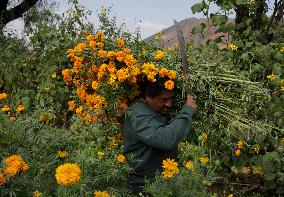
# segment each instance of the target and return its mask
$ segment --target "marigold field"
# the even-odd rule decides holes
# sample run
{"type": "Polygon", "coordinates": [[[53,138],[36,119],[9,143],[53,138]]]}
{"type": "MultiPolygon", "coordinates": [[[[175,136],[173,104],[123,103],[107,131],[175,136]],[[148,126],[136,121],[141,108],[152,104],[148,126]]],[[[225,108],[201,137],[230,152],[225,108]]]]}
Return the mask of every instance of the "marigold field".
{"type": "MultiPolygon", "coordinates": [[[[187,59],[189,63],[189,75],[184,74],[179,45],[166,48],[162,32],[156,35],[152,41],[143,42],[139,30],[130,33],[124,25],[117,25],[116,20],[111,14],[111,9],[102,8],[98,16],[101,25],[97,28],[86,19],[90,12],[75,0],[69,0],[71,9],[61,15],[48,11],[43,15],[36,11],[31,11],[32,25],[25,27],[26,37],[21,39],[8,35],[0,39],[0,192],[1,196],[85,196],[106,197],[133,196],[127,186],[127,176],[132,170],[123,152],[123,142],[122,125],[125,112],[129,105],[139,94],[138,84],[146,80],[151,81],[162,80],[166,89],[175,91],[174,106],[170,116],[174,117],[182,106],[189,86],[198,103],[198,110],[193,119],[193,128],[186,139],[178,144],[179,152],[178,160],[167,157],[162,164],[163,172],[156,175],[155,180],[146,184],[145,191],[151,195],[159,197],[164,196],[184,197],[189,196],[283,196],[284,192],[284,40],[284,27],[283,20],[271,25],[266,15],[263,15],[263,26],[270,24],[264,31],[251,28],[257,1],[233,1],[232,5],[220,0],[218,6],[225,10],[236,4],[247,5],[251,17],[241,25],[230,23],[226,12],[208,14],[208,1],[202,1],[191,8],[193,13],[202,12],[209,17],[211,26],[215,26],[217,30],[230,36],[230,41],[219,38],[213,39],[196,46],[187,42],[187,59]]],[[[201,36],[206,24],[194,27],[192,36],[201,36]]]]}

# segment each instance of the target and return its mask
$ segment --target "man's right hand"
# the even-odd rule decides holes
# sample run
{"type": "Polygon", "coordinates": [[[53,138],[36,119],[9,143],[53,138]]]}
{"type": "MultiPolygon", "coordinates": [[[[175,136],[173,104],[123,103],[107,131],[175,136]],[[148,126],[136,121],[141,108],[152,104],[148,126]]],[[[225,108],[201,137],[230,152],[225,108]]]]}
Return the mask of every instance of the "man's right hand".
{"type": "Polygon", "coordinates": [[[186,103],[185,104],[190,106],[196,110],[197,110],[197,106],[196,102],[194,98],[191,94],[188,94],[187,96],[186,103]]]}

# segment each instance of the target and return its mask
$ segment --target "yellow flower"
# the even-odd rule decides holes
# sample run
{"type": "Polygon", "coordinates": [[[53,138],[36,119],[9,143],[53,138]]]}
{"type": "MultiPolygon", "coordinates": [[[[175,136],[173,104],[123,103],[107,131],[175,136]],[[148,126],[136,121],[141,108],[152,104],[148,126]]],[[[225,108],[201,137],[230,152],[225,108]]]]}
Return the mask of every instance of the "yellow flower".
{"type": "Polygon", "coordinates": [[[260,146],[257,144],[256,144],[252,146],[251,149],[258,154],[260,150],[260,146]]]}
{"type": "Polygon", "coordinates": [[[284,52],[284,46],[282,47],[281,47],[280,51],[283,52],[284,52]]]}
{"type": "Polygon", "coordinates": [[[276,74],[275,76],[273,72],[272,74],[267,76],[267,79],[270,79],[271,81],[276,79],[276,74]]]}
{"type": "Polygon", "coordinates": [[[156,53],[155,59],[159,61],[160,60],[164,58],[165,57],[165,53],[163,51],[159,50],[157,50],[156,53]]]}
{"type": "Polygon", "coordinates": [[[208,137],[208,135],[207,134],[203,132],[198,138],[198,140],[202,142],[203,143],[205,143],[207,141],[208,137]]]}
{"type": "Polygon", "coordinates": [[[4,175],[0,169],[0,186],[4,184],[5,183],[5,179],[4,175]]]}
{"type": "Polygon", "coordinates": [[[41,192],[37,191],[36,191],[34,192],[33,193],[33,197],[42,197],[43,194],[41,192]]]}
{"type": "Polygon", "coordinates": [[[97,155],[100,156],[100,157],[105,155],[105,153],[103,152],[97,152],[97,155]]]}
{"type": "Polygon", "coordinates": [[[68,102],[69,109],[70,111],[74,111],[75,107],[75,101],[72,100],[68,102]]]}
{"type": "Polygon", "coordinates": [[[253,174],[255,175],[256,174],[261,174],[259,175],[263,174],[263,170],[262,167],[258,166],[253,166],[252,169],[253,174]]]}
{"type": "Polygon", "coordinates": [[[7,157],[5,160],[6,168],[4,169],[4,173],[9,176],[12,177],[13,177],[17,174],[21,172],[25,172],[29,169],[29,165],[23,160],[21,156],[15,155],[14,155],[7,157]]]}
{"type": "Polygon", "coordinates": [[[118,155],[117,159],[119,163],[124,163],[125,161],[125,156],[123,155],[118,155]]]}
{"type": "Polygon", "coordinates": [[[167,80],[169,81],[166,81],[164,85],[167,90],[172,90],[174,87],[174,82],[171,80],[167,80]]]}
{"type": "Polygon", "coordinates": [[[54,73],[50,76],[54,79],[55,79],[57,75],[55,74],[57,73],[54,73]]]}
{"type": "Polygon", "coordinates": [[[74,184],[80,180],[81,171],[79,166],[76,164],[69,163],[65,163],[57,167],[56,171],[55,176],[56,179],[58,184],[65,185],[70,185],[74,184]]]}
{"type": "Polygon", "coordinates": [[[92,84],[92,88],[93,90],[97,90],[99,85],[99,82],[97,81],[93,81],[92,84]]]}
{"type": "Polygon", "coordinates": [[[194,168],[194,163],[192,161],[188,161],[185,165],[187,169],[193,170],[195,167],[194,168]]]}
{"type": "Polygon", "coordinates": [[[233,197],[233,194],[229,194],[228,197],[233,197]]]}
{"type": "Polygon", "coordinates": [[[3,108],[2,106],[2,111],[5,112],[7,112],[11,110],[12,109],[8,106],[6,104],[3,108]]]}
{"type": "Polygon", "coordinates": [[[57,153],[57,157],[61,158],[65,158],[69,156],[69,153],[66,151],[58,151],[57,153]]]}
{"type": "Polygon", "coordinates": [[[162,172],[162,174],[165,179],[169,179],[173,177],[175,175],[175,171],[167,170],[166,170],[162,172]]]}
{"type": "Polygon", "coordinates": [[[0,96],[0,100],[3,99],[7,98],[8,95],[5,93],[1,93],[0,96]]]}
{"type": "Polygon", "coordinates": [[[25,109],[24,105],[18,105],[16,109],[16,111],[21,112],[23,112],[25,109]]]}
{"type": "Polygon", "coordinates": [[[199,159],[202,164],[207,164],[209,162],[209,158],[207,157],[200,157],[199,159]]]}
{"type": "Polygon", "coordinates": [[[228,46],[230,47],[229,48],[233,51],[237,51],[238,47],[236,45],[232,44],[228,46]]]}
{"type": "Polygon", "coordinates": [[[178,165],[178,163],[173,160],[175,159],[171,159],[167,158],[169,159],[163,160],[163,166],[162,167],[167,170],[173,170],[177,169],[178,165]]]}
{"type": "Polygon", "coordinates": [[[235,156],[239,157],[241,153],[240,149],[237,149],[235,152],[235,156]]]}
{"type": "Polygon", "coordinates": [[[284,86],[281,86],[281,91],[284,91],[284,86]]]}
{"type": "Polygon", "coordinates": [[[159,71],[159,75],[162,77],[164,77],[168,75],[168,70],[165,68],[161,68],[159,71]]]}
{"type": "Polygon", "coordinates": [[[124,45],[124,40],[121,38],[120,37],[117,41],[118,46],[121,48],[123,48],[125,44],[124,45]]]}
{"type": "Polygon", "coordinates": [[[237,170],[236,166],[232,166],[231,169],[232,172],[236,174],[238,174],[238,168],[237,170]]]}
{"type": "Polygon", "coordinates": [[[176,72],[172,70],[171,69],[168,73],[168,77],[172,80],[174,80],[176,77],[176,72]]]}
{"type": "Polygon", "coordinates": [[[117,78],[120,82],[124,82],[129,76],[128,71],[128,69],[119,69],[116,74],[117,78]]]}
{"type": "Polygon", "coordinates": [[[107,191],[95,191],[94,196],[95,197],[110,197],[110,196],[107,191]]]}
{"type": "Polygon", "coordinates": [[[10,119],[12,121],[16,121],[16,117],[15,116],[11,116],[10,119]]]}
{"type": "Polygon", "coordinates": [[[249,167],[242,167],[241,172],[243,173],[241,174],[248,175],[251,171],[249,167]]]}
{"type": "Polygon", "coordinates": [[[65,69],[63,70],[62,71],[62,75],[64,80],[67,85],[70,85],[72,81],[71,73],[70,69],[65,69]]]}
{"type": "Polygon", "coordinates": [[[244,142],[241,140],[237,142],[237,145],[238,149],[242,149],[244,145],[244,142]]]}

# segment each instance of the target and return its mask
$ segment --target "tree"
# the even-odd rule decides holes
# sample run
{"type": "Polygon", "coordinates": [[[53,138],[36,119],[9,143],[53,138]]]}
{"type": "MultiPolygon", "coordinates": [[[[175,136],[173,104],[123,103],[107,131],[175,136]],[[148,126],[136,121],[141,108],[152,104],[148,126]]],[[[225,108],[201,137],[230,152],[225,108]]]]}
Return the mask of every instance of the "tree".
{"type": "Polygon", "coordinates": [[[1,0],[0,3],[0,36],[3,35],[3,29],[7,23],[16,19],[23,16],[23,14],[35,5],[39,0],[23,0],[20,4],[15,6],[10,9],[9,8],[11,1],[7,0],[1,0]]]}

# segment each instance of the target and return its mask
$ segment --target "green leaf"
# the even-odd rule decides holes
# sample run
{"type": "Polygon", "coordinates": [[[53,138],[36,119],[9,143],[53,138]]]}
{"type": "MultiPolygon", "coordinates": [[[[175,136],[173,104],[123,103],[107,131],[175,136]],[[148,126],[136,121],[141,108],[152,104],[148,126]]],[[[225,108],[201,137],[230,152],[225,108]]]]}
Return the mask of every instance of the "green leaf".
{"type": "Polygon", "coordinates": [[[217,30],[220,32],[227,33],[228,32],[232,32],[230,31],[234,30],[235,26],[233,23],[227,23],[229,24],[224,24],[220,25],[219,29],[217,30]]]}
{"type": "Polygon", "coordinates": [[[204,2],[200,2],[202,3],[198,3],[192,6],[191,9],[193,14],[203,11],[207,6],[208,5],[204,2]]]}
{"type": "Polygon", "coordinates": [[[247,2],[247,0],[236,0],[236,4],[239,5],[248,3],[247,2]]]}
{"type": "Polygon", "coordinates": [[[211,20],[213,25],[215,25],[215,26],[223,24],[228,21],[228,17],[225,15],[211,14],[210,17],[211,20]]]}
{"type": "Polygon", "coordinates": [[[201,24],[194,26],[193,30],[192,28],[192,33],[196,35],[197,34],[202,33],[204,29],[206,26],[204,23],[201,23],[201,24]]]}

